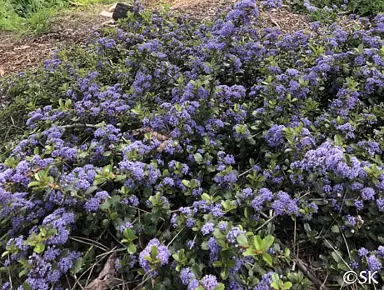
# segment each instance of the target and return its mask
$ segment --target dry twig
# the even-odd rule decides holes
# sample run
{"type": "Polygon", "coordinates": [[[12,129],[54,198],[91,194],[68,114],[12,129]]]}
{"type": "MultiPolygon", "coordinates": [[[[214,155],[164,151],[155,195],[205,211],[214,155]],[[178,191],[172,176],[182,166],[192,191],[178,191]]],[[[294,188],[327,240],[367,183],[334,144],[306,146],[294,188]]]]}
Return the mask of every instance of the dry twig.
{"type": "Polygon", "coordinates": [[[302,260],[296,256],[295,255],[295,260],[296,264],[306,277],[314,283],[319,290],[328,290],[328,288],[324,285],[325,283],[321,281],[314,275],[310,272],[308,268],[302,260]]]}

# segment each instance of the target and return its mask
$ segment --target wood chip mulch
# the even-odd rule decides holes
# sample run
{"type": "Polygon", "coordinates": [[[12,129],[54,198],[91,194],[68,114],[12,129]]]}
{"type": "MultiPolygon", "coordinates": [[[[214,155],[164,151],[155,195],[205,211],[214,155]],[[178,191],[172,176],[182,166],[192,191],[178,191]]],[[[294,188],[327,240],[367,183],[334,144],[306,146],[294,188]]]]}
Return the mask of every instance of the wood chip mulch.
{"type": "Polygon", "coordinates": [[[39,36],[28,36],[20,37],[10,33],[0,32],[0,76],[21,72],[27,69],[36,67],[40,63],[46,59],[50,58],[56,50],[67,47],[73,44],[84,43],[87,39],[90,32],[98,28],[98,26],[107,20],[105,18],[97,15],[90,15],[77,12],[59,16],[53,19],[53,24],[49,33],[39,36]]]}

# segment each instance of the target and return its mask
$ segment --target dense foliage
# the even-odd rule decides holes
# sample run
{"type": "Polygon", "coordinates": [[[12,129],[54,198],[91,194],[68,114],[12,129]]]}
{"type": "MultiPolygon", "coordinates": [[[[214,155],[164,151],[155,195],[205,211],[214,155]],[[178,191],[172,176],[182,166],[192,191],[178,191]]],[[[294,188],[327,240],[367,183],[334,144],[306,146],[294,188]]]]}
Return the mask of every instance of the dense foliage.
{"type": "MultiPolygon", "coordinates": [[[[119,28],[94,35],[87,48],[68,53],[62,52],[47,62],[37,76],[26,74],[2,84],[2,91],[24,92],[43,97],[26,120],[25,135],[3,148],[0,177],[1,259],[0,278],[4,289],[80,289],[98,275],[109,256],[113,258],[117,287],[128,289],[309,289],[309,281],[294,264],[297,258],[319,260],[328,284],[342,284],[342,275],[349,270],[379,271],[376,277],[381,282],[384,243],[382,214],[384,210],[384,167],[381,155],[384,145],[384,107],[382,103],[384,55],[383,43],[384,17],[379,15],[372,22],[358,18],[352,31],[347,32],[335,24],[324,30],[315,22],[310,31],[298,31],[290,35],[281,35],[277,28],[260,28],[258,19],[259,15],[254,0],[243,0],[217,16],[214,21],[200,24],[181,18],[175,19],[166,12],[144,12],[138,3],[119,28]]],[[[260,1],[260,5],[271,7],[280,6],[279,1],[260,1]]]]}

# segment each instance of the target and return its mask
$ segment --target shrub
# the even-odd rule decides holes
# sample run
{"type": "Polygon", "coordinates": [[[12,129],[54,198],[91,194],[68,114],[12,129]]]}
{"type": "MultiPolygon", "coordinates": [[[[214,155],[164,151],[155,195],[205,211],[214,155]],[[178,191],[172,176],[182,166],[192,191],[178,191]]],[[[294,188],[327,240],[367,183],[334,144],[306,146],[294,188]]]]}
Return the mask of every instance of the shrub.
{"type": "MultiPolygon", "coordinates": [[[[0,279],[7,290],[11,285],[17,289],[49,289],[78,288],[97,277],[104,265],[111,274],[122,278],[108,281],[138,289],[309,289],[309,281],[299,269],[291,270],[296,257],[319,259],[330,284],[342,284],[341,277],[350,269],[379,271],[376,279],[382,281],[383,243],[381,215],[384,210],[384,173],[382,160],[384,113],[382,102],[384,54],[383,48],[384,16],[377,16],[373,22],[358,18],[356,29],[348,33],[336,24],[321,30],[316,22],[309,32],[300,31],[282,36],[277,29],[259,27],[257,8],[254,1],[242,0],[207,24],[192,23],[186,18],[174,19],[167,11],[153,13],[142,10],[138,3],[119,28],[96,35],[83,53],[62,53],[45,63],[44,75],[26,75],[14,83],[3,84],[17,93],[26,83],[31,93],[41,84],[51,90],[30,114],[26,124],[24,137],[9,143],[3,151],[0,178],[1,247],[3,251],[0,279]]],[[[274,6],[277,2],[263,0],[262,5],[274,6]]]]}

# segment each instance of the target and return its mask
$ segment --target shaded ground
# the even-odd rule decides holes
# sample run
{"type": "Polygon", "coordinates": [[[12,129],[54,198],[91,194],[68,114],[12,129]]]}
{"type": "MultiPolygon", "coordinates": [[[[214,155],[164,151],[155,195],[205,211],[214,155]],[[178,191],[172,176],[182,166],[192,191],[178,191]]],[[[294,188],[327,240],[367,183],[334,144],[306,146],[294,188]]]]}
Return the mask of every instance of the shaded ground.
{"type": "MultiPolygon", "coordinates": [[[[102,24],[110,19],[98,15],[102,10],[111,6],[99,5],[88,11],[69,11],[53,18],[52,24],[52,28],[49,33],[41,36],[16,38],[16,36],[9,33],[0,33],[0,76],[21,72],[29,68],[35,67],[44,60],[48,58],[53,54],[55,50],[77,43],[83,43],[86,41],[90,31],[98,29],[102,24]]],[[[172,6],[172,10],[178,13],[186,13],[195,18],[204,20],[213,16],[218,9],[222,9],[228,6],[233,0],[167,0],[172,6]]],[[[267,13],[262,12],[263,26],[269,27],[278,26],[284,34],[301,29],[305,29],[309,27],[307,16],[291,13],[287,7],[267,13]]],[[[160,1],[156,0],[145,0],[141,2],[147,7],[155,8],[160,1]]]]}

